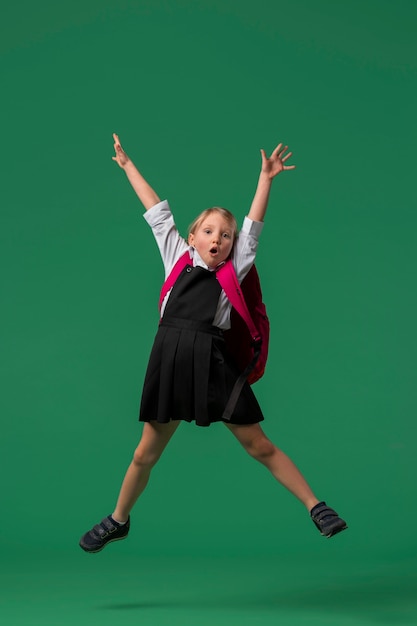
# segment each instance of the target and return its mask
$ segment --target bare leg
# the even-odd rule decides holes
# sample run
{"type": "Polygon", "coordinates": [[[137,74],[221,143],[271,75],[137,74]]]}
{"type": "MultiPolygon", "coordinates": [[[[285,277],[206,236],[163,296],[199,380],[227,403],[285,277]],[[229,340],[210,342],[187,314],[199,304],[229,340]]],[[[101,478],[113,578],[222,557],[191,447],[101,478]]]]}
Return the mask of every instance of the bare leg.
{"type": "Polygon", "coordinates": [[[231,431],[249,454],[268,468],[275,478],[304,504],[309,511],[319,502],[301,473],[289,457],[275,446],[265,435],[259,424],[241,425],[226,424],[227,428],[231,431]]]}
{"type": "Polygon", "coordinates": [[[148,482],[152,468],[157,462],[170,439],[179,425],[180,421],[176,420],[165,424],[161,424],[155,421],[144,423],[142,435],[140,442],[134,453],[133,459],[125,475],[121,488],[115,510],[112,516],[117,522],[126,522],[131,511],[136,501],[145,488],[148,482]]]}

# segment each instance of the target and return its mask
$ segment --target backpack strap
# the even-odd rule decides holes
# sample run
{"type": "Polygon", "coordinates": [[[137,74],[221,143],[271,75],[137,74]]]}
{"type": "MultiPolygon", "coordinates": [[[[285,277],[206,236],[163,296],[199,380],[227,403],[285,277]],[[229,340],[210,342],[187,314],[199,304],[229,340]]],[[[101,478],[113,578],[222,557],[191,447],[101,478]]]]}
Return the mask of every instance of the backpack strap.
{"type": "Polygon", "coordinates": [[[182,271],[187,265],[192,265],[193,263],[189,251],[186,251],[177,261],[163,285],[161,291],[159,301],[159,310],[161,310],[162,304],[164,299],[169,291],[171,290],[182,271]]]}
{"type": "Polygon", "coordinates": [[[245,300],[232,263],[230,259],[216,273],[217,278],[231,304],[236,310],[245,322],[252,338],[253,348],[253,356],[250,362],[239,376],[235,383],[223,413],[222,417],[226,420],[230,420],[235,408],[242,389],[249,375],[254,368],[260,355],[261,350],[262,338],[255,325],[251,316],[245,300]]]}
{"type": "Polygon", "coordinates": [[[229,301],[243,319],[247,325],[253,341],[256,342],[261,339],[260,335],[255,325],[251,316],[242,292],[241,287],[238,281],[232,261],[229,259],[216,273],[217,278],[229,301]]]}

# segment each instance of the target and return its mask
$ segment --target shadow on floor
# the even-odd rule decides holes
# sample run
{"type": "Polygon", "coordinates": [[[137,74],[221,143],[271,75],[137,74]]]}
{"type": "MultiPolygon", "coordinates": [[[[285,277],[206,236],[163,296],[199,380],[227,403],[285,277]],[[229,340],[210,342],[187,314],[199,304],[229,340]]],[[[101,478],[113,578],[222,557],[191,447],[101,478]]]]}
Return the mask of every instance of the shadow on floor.
{"type": "Polygon", "coordinates": [[[289,611],[346,615],[355,618],[365,618],[369,621],[382,624],[417,624],[417,575],[388,577],[376,576],[371,580],[358,577],[357,581],[338,581],[333,584],[326,581],[321,585],[317,580],[308,588],[286,588],[283,592],[278,588],[273,588],[251,591],[245,590],[240,593],[235,590],[229,594],[224,590],[210,594],[210,601],[207,600],[207,595],[199,597],[194,594],[188,598],[185,594],[181,597],[149,601],[104,604],[96,608],[100,610],[123,611],[169,609],[236,610],[263,612],[268,611],[289,611]]]}

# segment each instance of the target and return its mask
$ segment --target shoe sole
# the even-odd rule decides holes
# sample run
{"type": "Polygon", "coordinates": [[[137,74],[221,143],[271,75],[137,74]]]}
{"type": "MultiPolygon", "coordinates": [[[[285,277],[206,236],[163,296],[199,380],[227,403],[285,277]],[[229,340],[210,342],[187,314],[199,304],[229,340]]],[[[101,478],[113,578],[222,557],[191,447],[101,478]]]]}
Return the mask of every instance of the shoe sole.
{"type": "Polygon", "coordinates": [[[79,544],[80,546],[85,552],[93,554],[93,553],[97,553],[101,551],[110,543],[122,540],[127,538],[128,535],[123,536],[125,537],[121,537],[108,540],[104,545],[99,548],[93,550],[83,546],[81,542],[79,544]]]}

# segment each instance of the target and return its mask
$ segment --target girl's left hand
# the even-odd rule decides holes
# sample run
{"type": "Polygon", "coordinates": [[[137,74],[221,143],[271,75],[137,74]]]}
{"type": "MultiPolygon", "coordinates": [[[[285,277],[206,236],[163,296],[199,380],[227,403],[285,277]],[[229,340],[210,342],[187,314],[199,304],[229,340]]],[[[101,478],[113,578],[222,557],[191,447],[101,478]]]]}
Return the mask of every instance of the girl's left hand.
{"type": "Polygon", "coordinates": [[[283,146],[281,142],[273,151],[270,157],[267,157],[265,151],[261,148],[262,164],[262,172],[266,174],[271,179],[283,171],[295,169],[296,165],[285,165],[285,162],[292,156],[292,152],[286,153],[288,146],[283,146]]]}

